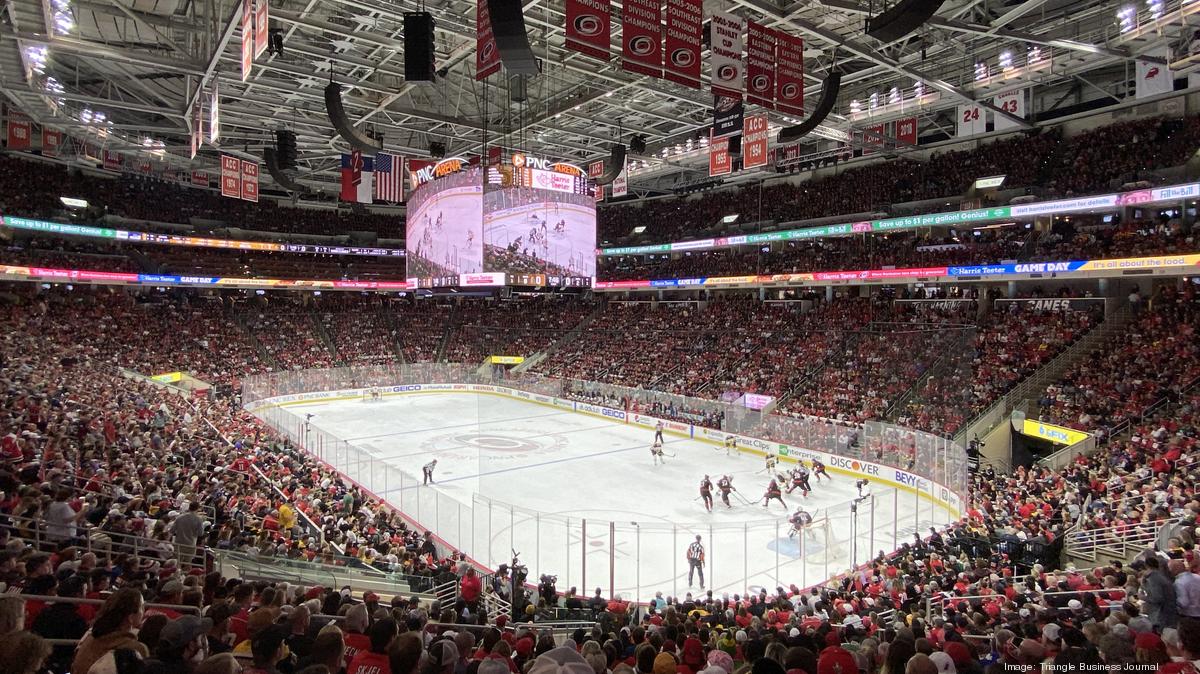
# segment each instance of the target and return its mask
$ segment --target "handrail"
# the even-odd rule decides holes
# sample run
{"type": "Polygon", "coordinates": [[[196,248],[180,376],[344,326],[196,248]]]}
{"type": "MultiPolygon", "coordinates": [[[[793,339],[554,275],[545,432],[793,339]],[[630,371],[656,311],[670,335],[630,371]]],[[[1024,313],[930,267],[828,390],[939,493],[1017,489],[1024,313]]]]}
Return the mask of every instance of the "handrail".
{"type": "Polygon", "coordinates": [[[1140,552],[1157,540],[1160,532],[1166,525],[1178,523],[1177,518],[1136,523],[1128,526],[1123,525],[1096,529],[1080,528],[1064,537],[1063,554],[1093,561],[1101,554],[1123,558],[1127,557],[1131,548],[1140,552]]]}
{"type": "MultiPolygon", "coordinates": [[[[106,603],[106,599],[94,599],[79,597],[68,597],[25,594],[19,594],[12,595],[26,601],[39,601],[47,604],[60,603],[78,605],[102,605],[106,603]]],[[[147,602],[143,607],[151,609],[166,609],[178,612],[184,612],[200,614],[203,610],[198,606],[147,602]]]]}
{"type": "MultiPolygon", "coordinates": [[[[70,526],[75,526],[76,535],[62,540],[81,541],[86,552],[109,558],[114,554],[131,554],[137,559],[149,559],[156,561],[176,560],[180,566],[186,568],[207,566],[204,562],[194,563],[195,558],[207,558],[210,551],[198,541],[195,552],[192,556],[180,554],[179,545],[173,540],[162,540],[133,534],[107,531],[98,526],[78,522],[70,526]],[[107,537],[108,545],[100,545],[100,536],[107,537]],[[156,553],[152,557],[142,554],[152,552],[156,553]]],[[[45,530],[51,525],[39,519],[11,515],[5,515],[6,522],[0,524],[0,528],[10,530],[14,537],[24,539],[22,524],[27,525],[23,530],[33,532],[34,547],[40,550],[48,543],[58,544],[59,539],[46,535],[45,530]]]]}

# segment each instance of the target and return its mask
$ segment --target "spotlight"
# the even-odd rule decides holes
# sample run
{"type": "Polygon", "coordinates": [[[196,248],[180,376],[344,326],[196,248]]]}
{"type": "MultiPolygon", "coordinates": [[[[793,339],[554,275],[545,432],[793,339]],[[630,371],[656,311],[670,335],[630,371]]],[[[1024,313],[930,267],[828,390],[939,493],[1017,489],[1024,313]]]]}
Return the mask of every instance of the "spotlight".
{"type": "Polygon", "coordinates": [[[284,48],[284,32],[280,29],[270,29],[268,37],[268,54],[282,56],[284,48]]]}

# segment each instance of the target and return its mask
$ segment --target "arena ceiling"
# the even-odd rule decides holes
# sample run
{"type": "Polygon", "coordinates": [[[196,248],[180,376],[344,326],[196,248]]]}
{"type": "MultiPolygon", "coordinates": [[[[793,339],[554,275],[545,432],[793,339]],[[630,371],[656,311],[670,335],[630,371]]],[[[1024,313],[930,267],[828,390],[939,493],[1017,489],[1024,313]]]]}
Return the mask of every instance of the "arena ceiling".
{"type": "MultiPolygon", "coordinates": [[[[284,31],[284,53],[258,58],[248,82],[240,79],[241,3],[229,0],[8,0],[4,12],[0,89],[8,101],[36,119],[81,134],[96,131],[95,113],[103,113],[108,143],[117,148],[150,147],[176,165],[215,168],[218,150],[260,157],[278,127],[298,133],[302,182],[333,189],[341,153],[347,149],[328,121],[321,91],[331,78],[343,84],[347,113],[362,127],[384,135],[387,150],[426,157],[430,141],[446,142],[451,153],[478,153],[485,129],[491,141],[552,157],[584,161],[605,156],[612,141],[641,133],[650,142],[646,157],[637,157],[630,189],[651,194],[707,177],[702,153],[661,153],[695,139],[711,121],[712,98],[707,89],[694,90],[622,71],[617,57],[606,64],[563,48],[564,0],[529,0],[524,4],[527,29],[544,71],[528,83],[528,101],[512,104],[505,78],[496,74],[486,84],[474,81],[475,0],[323,0],[271,0],[271,26],[284,31]],[[407,84],[403,76],[402,15],[424,7],[435,15],[438,77],[435,83],[407,84]],[[221,97],[221,136],[216,147],[207,143],[195,162],[189,161],[188,115],[199,94],[217,80],[221,97]]],[[[1128,5],[1094,0],[947,0],[929,24],[904,39],[886,45],[864,34],[864,20],[885,6],[873,0],[705,0],[705,12],[728,10],[805,38],[806,100],[811,109],[832,66],[845,73],[836,109],[813,138],[844,138],[852,122],[852,100],[861,110],[876,95],[875,120],[902,116],[885,107],[894,87],[904,102],[924,88],[923,104],[902,113],[918,115],[922,133],[939,129],[953,135],[955,106],[1025,85],[1063,101],[1125,96],[1137,56],[1165,44],[1186,54],[1199,1],[1143,0],[1128,5]],[[1133,7],[1133,19],[1121,25],[1118,11],[1133,7]],[[981,79],[978,63],[990,70],[981,79]]],[[[620,0],[614,1],[614,56],[618,48],[620,0]]],[[[1173,57],[1177,71],[1186,72],[1191,61],[1173,57]]],[[[773,124],[788,125],[791,119],[772,113],[773,124]]]]}

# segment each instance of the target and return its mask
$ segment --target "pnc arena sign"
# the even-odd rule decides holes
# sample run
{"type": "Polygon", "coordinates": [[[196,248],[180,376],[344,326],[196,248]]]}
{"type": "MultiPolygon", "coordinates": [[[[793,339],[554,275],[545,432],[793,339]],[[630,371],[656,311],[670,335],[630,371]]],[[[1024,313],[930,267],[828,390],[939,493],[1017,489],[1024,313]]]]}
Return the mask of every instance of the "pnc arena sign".
{"type": "Polygon", "coordinates": [[[514,168],[526,168],[565,174],[582,178],[585,174],[581,168],[566,162],[559,162],[518,152],[514,152],[511,156],[511,162],[514,168]]]}
{"type": "Polygon", "coordinates": [[[413,188],[443,177],[462,171],[469,165],[468,160],[461,157],[452,157],[443,159],[435,163],[431,162],[421,162],[417,160],[410,160],[410,175],[413,188]]]}

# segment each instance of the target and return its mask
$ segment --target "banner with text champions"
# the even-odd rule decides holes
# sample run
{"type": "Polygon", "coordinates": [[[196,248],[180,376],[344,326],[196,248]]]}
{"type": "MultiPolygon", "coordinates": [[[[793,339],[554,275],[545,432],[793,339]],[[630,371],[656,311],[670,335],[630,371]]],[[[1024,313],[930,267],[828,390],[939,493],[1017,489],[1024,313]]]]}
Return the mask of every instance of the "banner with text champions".
{"type": "Polygon", "coordinates": [[[654,77],[662,78],[663,70],[662,43],[662,7],[659,0],[625,0],[622,15],[622,66],[624,70],[654,77]]]}
{"type": "Polygon", "coordinates": [[[701,56],[703,36],[703,0],[666,0],[666,30],[665,41],[666,51],[665,78],[682,85],[698,89],[701,83],[701,56]]]}
{"type": "Polygon", "coordinates": [[[797,115],[804,115],[804,40],[780,31],[775,31],[776,42],[775,105],[780,112],[797,115]]]}
{"type": "Polygon", "coordinates": [[[595,58],[607,61],[610,57],[609,49],[611,33],[611,0],[566,0],[565,8],[566,16],[565,35],[567,48],[595,58]]]}
{"type": "Polygon", "coordinates": [[[476,80],[482,80],[499,71],[501,65],[500,56],[496,45],[491,23],[487,0],[477,0],[477,40],[476,63],[476,80]]]}
{"type": "Polygon", "coordinates": [[[744,89],[744,75],[742,55],[745,29],[745,19],[729,13],[720,12],[711,14],[711,50],[710,54],[712,91],[715,95],[741,100],[744,89]]]}
{"type": "Polygon", "coordinates": [[[748,102],[771,109],[775,109],[776,87],[776,52],[777,32],[753,21],[748,21],[746,37],[747,60],[746,65],[746,87],[748,102]]]}

